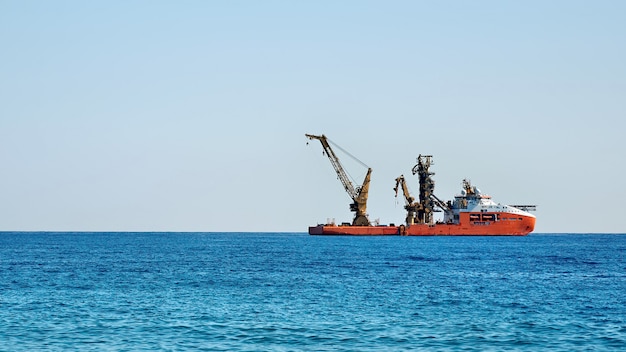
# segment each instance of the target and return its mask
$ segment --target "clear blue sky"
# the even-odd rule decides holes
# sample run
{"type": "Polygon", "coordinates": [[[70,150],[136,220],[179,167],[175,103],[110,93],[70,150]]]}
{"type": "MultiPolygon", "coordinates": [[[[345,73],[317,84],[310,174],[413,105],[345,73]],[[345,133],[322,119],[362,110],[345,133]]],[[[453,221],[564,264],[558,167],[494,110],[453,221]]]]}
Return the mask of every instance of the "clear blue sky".
{"type": "MultiPolygon", "coordinates": [[[[0,230],[103,231],[302,231],[329,218],[350,222],[349,200],[317,142],[306,145],[305,133],[324,134],[373,168],[369,207],[370,218],[400,224],[405,217],[402,200],[393,198],[394,179],[401,174],[408,177],[412,191],[418,192],[417,180],[410,172],[419,154],[433,154],[437,196],[447,201],[460,191],[461,179],[468,178],[497,202],[538,204],[536,232],[626,232],[623,218],[626,207],[626,137],[626,1],[27,1],[0,1],[0,230]]],[[[343,159],[349,172],[360,182],[366,170],[343,159]]]]}

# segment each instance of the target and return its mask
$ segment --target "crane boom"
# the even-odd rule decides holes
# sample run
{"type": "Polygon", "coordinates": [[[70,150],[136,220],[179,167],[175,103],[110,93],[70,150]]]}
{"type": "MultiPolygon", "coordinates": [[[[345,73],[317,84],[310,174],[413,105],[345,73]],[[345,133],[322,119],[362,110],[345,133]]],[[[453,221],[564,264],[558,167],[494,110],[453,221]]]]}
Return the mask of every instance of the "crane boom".
{"type": "Polygon", "coordinates": [[[372,169],[368,167],[367,173],[362,185],[356,188],[355,188],[342,166],[337,156],[331,147],[329,141],[325,135],[317,136],[316,135],[304,134],[310,140],[314,139],[319,140],[335,171],[345,190],[354,202],[350,206],[350,210],[356,213],[353,220],[353,225],[358,226],[370,226],[371,224],[366,213],[368,193],[372,169]]]}
{"type": "Polygon", "coordinates": [[[329,144],[326,136],[324,135],[318,136],[306,134],[304,135],[311,140],[315,139],[319,140],[321,144],[333,167],[337,174],[339,179],[347,192],[353,200],[356,200],[357,193],[352,183],[345,172],[338,158],[334,152],[329,144]]]}
{"type": "Polygon", "coordinates": [[[405,220],[407,225],[412,225],[416,223],[417,212],[420,208],[420,204],[415,202],[415,197],[411,196],[407,186],[406,181],[403,175],[402,175],[395,179],[397,180],[394,189],[397,198],[399,188],[401,185],[406,204],[404,208],[407,210],[407,215],[405,220]]]}
{"type": "Polygon", "coordinates": [[[409,205],[413,204],[415,198],[411,196],[406,183],[405,179],[403,175],[402,175],[397,178],[396,179],[396,185],[394,188],[395,193],[396,191],[396,196],[397,198],[399,186],[403,187],[402,188],[406,203],[409,205]]]}

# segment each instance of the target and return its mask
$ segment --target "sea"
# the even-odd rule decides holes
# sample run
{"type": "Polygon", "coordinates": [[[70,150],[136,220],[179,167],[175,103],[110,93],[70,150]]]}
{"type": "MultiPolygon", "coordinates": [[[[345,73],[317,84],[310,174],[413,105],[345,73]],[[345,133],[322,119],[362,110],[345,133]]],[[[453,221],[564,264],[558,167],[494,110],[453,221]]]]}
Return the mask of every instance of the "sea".
{"type": "Polygon", "coordinates": [[[523,237],[332,237],[292,233],[143,233],[1,232],[0,237],[0,351],[488,351],[626,351],[626,234],[533,234],[523,237]]]}

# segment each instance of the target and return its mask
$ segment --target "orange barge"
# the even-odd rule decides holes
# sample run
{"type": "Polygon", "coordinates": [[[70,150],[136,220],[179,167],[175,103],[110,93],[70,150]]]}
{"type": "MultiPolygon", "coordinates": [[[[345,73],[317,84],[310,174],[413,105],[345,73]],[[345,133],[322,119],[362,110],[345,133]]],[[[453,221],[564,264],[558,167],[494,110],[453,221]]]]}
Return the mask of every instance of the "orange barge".
{"type": "Polygon", "coordinates": [[[464,184],[470,191],[464,190],[461,195],[456,196],[450,207],[444,208],[444,221],[426,223],[422,222],[412,223],[415,218],[410,212],[407,216],[409,223],[398,226],[361,226],[343,225],[339,226],[330,224],[309,227],[309,235],[335,235],[386,236],[390,235],[411,236],[525,236],[534,230],[536,219],[534,215],[526,211],[534,208],[534,206],[524,205],[512,206],[499,204],[492,201],[490,196],[480,194],[479,190],[471,186],[468,181],[464,180],[464,184]]]}
{"type": "Polygon", "coordinates": [[[535,205],[506,205],[494,202],[489,195],[484,194],[467,180],[463,180],[461,193],[451,201],[444,202],[434,195],[435,182],[430,171],[433,157],[429,155],[419,156],[413,170],[413,175],[417,174],[419,179],[419,200],[411,196],[403,176],[396,178],[396,198],[401,187],[405,199],[406,219],[403,225],[372,225],[365,212],[371,172],[369,167],[362,186],[355,188],[349,180],[338,159],[324,135],[320,136],[306,135],[310,139],[319,139],[345,189],[354,201],[349,208],[356,213],[353,222],[339,225],[332,223],[308,227],[309,235],[389,236],[395,235],[404,236],[525,236],[534,230],[536,217],[528,212],[536,209],[535,205]],[[434,221],[434,212],[443,212],[443,220],[434,221]]]}

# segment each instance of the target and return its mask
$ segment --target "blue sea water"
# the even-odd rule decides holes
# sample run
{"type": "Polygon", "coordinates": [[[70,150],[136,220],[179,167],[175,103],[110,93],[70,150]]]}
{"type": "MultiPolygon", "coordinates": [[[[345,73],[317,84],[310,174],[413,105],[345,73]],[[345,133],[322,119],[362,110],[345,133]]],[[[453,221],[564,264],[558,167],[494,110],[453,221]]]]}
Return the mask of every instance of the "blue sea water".
{"type": "Polygon", "coordinates": [[[0,233],[0,351],[52,350],[96,350],[319,351],[392,351],[396,350],[531,351],[542,350],[563,351],[582,350],[605,351],[626,350],[626,235],[558,235],[534,234],[524,237],[327,237],[280,233],[12,233],[0,233]]]}

